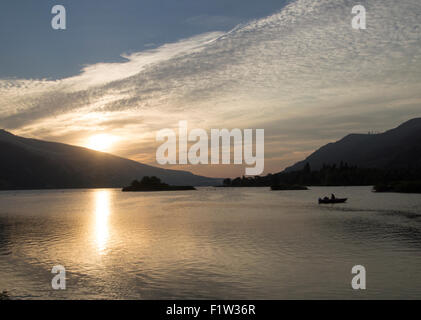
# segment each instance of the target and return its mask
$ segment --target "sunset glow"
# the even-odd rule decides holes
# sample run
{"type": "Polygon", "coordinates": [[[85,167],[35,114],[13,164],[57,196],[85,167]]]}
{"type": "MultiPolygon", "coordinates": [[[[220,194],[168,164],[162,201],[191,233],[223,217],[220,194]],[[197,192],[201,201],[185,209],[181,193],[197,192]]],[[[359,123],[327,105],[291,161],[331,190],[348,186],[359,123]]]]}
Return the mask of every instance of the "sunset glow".
{"type": "Polygon", "coordinates": [[[111,150],[112,146],[117,139],[114,136],[106,134],[98,134],[90,137],[87,142],[86,147],[93,150],[106,152],[111,150]]]}

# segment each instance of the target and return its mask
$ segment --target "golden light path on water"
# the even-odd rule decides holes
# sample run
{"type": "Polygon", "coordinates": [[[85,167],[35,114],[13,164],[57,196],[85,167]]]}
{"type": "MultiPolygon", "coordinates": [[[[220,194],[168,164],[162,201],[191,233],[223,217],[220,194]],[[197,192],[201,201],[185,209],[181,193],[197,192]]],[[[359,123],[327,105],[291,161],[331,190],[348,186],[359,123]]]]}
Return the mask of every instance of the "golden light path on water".
{"type": "Polygon", "coordinates": [[[107,248],[107,244],[109,237],[109,218],[111,209],[110,208],[110,191],[106,190],[99,190],[94,192],[95,202],[95,226],[94,224],[95,232],[95,239],[97,247],[99,254],[105,254],[107,248]]]}
{"type": "Polygon", "coordinates": [[[418,299],[421,295],[421,245],[421,225],[418,220],[421,209],[421,198],[416,194],[374,193],[368,187],[313,187],[304,193],[297,191],[270,192],[264,188],[198,188],[195,192],[188,191],[153,193],[123,193],[119,189],[47,190],[0,192],[0,290],[10,290],[11,298],[24,299],[198,299],[333,299],[418,299]],[[358,263],[371,271],[367,289],[364,293],[351,290],[351,268],[358,263]],[[51,290],[51,268],[56,265],[64,265],[68,279],[66,290],[51,290]],[[320,206],[315,200],[321,195],[332,193],[349,197],[349,203],[336,206],[320,206]]]}

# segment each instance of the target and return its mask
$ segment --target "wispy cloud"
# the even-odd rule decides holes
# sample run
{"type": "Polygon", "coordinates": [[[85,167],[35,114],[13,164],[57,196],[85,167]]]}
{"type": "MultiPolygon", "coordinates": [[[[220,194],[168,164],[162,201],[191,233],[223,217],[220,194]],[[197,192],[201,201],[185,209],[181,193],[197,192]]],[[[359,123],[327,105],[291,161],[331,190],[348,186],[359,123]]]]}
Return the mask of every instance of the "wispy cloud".
{"type": "MultiPolygon", "coordinates": [[[[0,125],[22,134],[72,143],[80,143],[94,131],[110,131],[123,138],[114,153],[155,164],[149,152],[155,148],[154,132],[164,127],[176,126],[178,121],[187,119],[192,127],[266,128],[266,171],[277,171],[301,158],[322,144],[340,137],[350,131],[384,130],[421,112],[421,3],[417,0],[380,0],[360,1],[367,9],[367,30],[356,31],[351,28],[351,9],[355,2],[347,0],[297,0],[271,16],[244,24],[227,33],[208,33],[155,49],[123,56],[127,61],[119,63],[100,63],[84,67],[79,76],[55,81],[39,80],[0,80],[0,125]]],[[[220,176],[220,168],[192,167],[198,173],[220,176]]],[[[242,167],[231,174],[242,174],[242,167]]]]}

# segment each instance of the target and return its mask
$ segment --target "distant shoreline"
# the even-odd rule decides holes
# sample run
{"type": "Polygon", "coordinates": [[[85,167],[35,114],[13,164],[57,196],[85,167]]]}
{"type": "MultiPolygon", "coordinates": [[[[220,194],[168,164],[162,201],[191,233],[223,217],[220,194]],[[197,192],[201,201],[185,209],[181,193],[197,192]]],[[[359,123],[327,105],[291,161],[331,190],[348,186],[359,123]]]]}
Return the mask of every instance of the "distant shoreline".
{"type": "Polygon", "coordinates": [[[138,188],[126,187],[122,189],[122,192],[155,192],[174,191],[180,191],[197,190],[195,187],[191,186],[168,186],[164,187],[146,187],[138,188]]]}
{"type": "MultiPolygon", "coordinates": [[[[60,191],[83,190],[94,190],[107,189],[122,190],[122,187],[62,187],[60,188],[26,188],[4,189],[0,189],[0,195],[2,192],[25,191],[60,191]]],[[[171,191],[182,191],[195,190],[203,188],[227,188],[231,189],[240,188],[266,188],[270,190],[272,186],[222,186],[224,185],[214,186],[210,185],[208,186],[187,186],[189,189],[185,189],[171,190],[143,190],[139,192],[148,192],[171,191]],[[194,188],[190,189],[190,187],[194,188]]],[[[393,190],[390,189],[386,191],[378,191],[374,190],[375,185],[307,185],[308,188],[315,187],[324,187],[328,188],[343,187],[373,187],[372,192],[377,193],[390,193],[413,194],[420,194],[421,191],[415,192],[408,192],[393,190]]],[[[297,189],[292,189],[286,190],[283,191],[294,191],[297,189]]],[[[127,192],[137,192],[135,191],[124,191],[127,192]]],[[[181,185],[180,188],[184,188],[181,185]]]]}
{"type": "Polygon", "coordinates": [[[85,190],[98,189],[120,189],[123,187],[55,187],[41,188],[33,187],[30,187],[26,188],[18,188],[4,189],[0,189],[0,192],[11,191],[35,191],[54,190],[58,190],[56,191],[65,190],[80,190],[87,189],[85,190]]]}

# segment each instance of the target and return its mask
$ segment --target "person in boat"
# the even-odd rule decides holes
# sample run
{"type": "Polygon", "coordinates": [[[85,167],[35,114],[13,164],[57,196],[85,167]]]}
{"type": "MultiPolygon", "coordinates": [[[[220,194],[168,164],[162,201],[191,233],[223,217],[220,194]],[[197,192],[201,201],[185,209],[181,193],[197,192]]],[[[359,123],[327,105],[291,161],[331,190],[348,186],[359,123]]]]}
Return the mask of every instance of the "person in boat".
{"type": "Polygon", "coordinates": [[[336,198],[334,194],[332,192],[331,196],[331,200],[335,200],[336,198]]]}
{"type": "Polygon", "coordinates": [[[326,201],[330,199],[326,196],[322,199],[326,201]]]}

